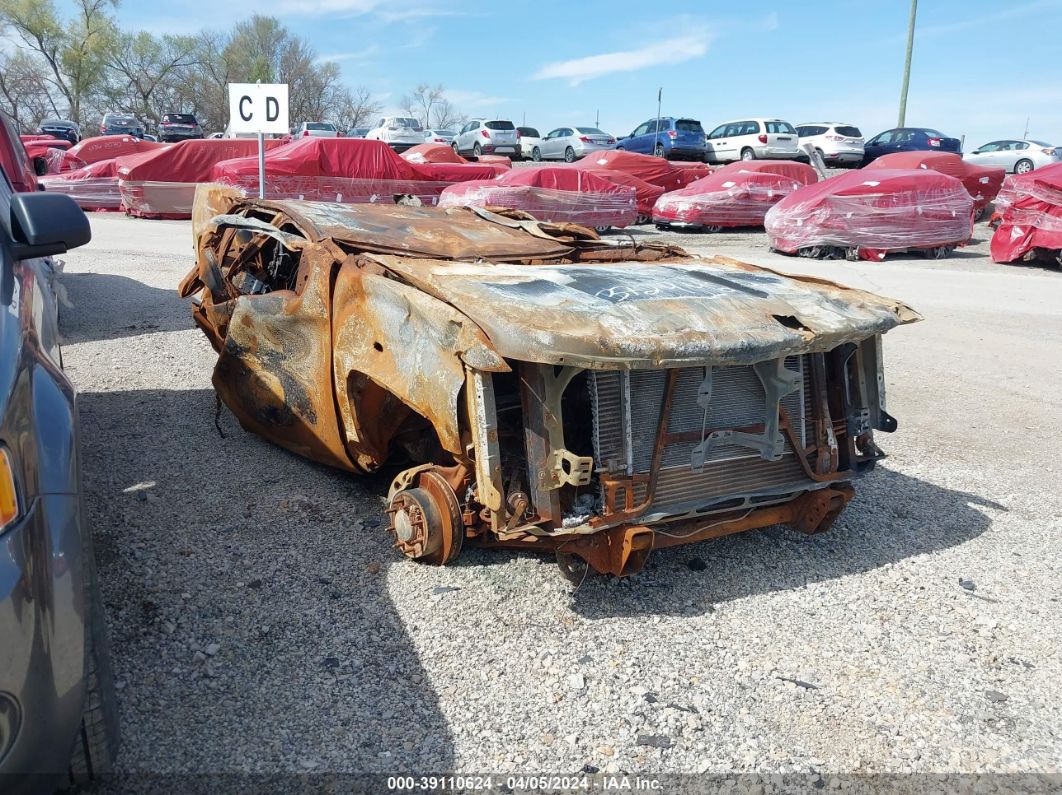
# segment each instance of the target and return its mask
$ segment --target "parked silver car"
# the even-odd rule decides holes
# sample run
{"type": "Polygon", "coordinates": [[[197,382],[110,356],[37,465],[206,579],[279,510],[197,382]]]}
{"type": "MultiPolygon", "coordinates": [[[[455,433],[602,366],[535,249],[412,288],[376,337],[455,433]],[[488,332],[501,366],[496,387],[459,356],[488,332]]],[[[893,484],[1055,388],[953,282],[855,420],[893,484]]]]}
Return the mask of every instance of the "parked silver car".
{"type": "Polygon", "coordinates": [[[753,118],[723,123],[709,133],[706,141],[708,162],[723,163],[739,160],[772,159],[799,159],[802,154],[796,129],[786,121],[775,118],[753,118]]]}
{"type": "Polygon", "coordinates": [[[1048,165],[1062,161],[1062,149],[1040,141],[1027,139],[1025,140],[999,140],[988,143],[963,156],[964,160],[978,165],[1001,167],[1008,172],[1023,174],[1048,165]]]}
{"type": "Polygon", "coordinates": [[[438,129],[426,129],[423,134],[425,143],[443,143],[450,144],[455,137],[456,133],[452,130],[438,129]]]}
{"type": "Polygon", "coordinates": [[[453,141],[452,146],[458,154],[476,157],[482,154],[493,154],[519,157],[520,153],[519,135],[513,122],[508,120],[495,120],[477,119],[469,122],[461,129],[453,141]]]}
{"type": "Polygon", "coordinates": [[[595,127],[583,126],[556,128],[546,135],[532,150],[532,159],[536,161],[560,159],[570,163],[592,153],[616,148],[616,141],[615,137],[595,127]]]}
{"type": "Polygon", "coordinates": [[[329,122],[303,122],[293,133],[293,137],[323,137],[332,138],[339,137],[339,133],[335,125],[329,122]]]}

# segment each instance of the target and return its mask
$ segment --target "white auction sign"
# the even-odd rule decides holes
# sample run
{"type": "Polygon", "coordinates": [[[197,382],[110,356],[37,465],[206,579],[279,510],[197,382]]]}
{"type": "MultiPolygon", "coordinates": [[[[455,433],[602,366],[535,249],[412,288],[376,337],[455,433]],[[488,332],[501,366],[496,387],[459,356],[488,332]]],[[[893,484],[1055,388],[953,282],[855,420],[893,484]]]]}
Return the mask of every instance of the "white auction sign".
{"type": "Polygon", "coordinates": [[[236,83],[229,83],[229,122],[228,133],[233,134],[259,133],[270,134],[286,134],[290,132],[288,94],[288,84],[236,83]]]}

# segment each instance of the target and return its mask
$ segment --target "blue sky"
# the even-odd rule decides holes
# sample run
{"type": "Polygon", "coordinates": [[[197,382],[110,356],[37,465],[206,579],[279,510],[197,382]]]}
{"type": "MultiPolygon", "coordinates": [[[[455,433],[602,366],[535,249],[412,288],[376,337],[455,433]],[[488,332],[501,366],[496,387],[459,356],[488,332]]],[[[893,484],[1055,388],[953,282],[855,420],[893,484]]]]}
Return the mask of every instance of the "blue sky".
{"type": "MultiPolygon", "coordinates": [[[[162,3],[124,0],[117,14],[124,28],[180,33],[224,27],[255,12],[278,16],[291,30],[311,40],[321,56],[338,61],[349,83],[368,86],[390,109],[418,81],[443,82],[456,105],[471,115],[495,115],[547,129],[563,124],[591,124],[599,111],[602,128],[621,135],[656,113],[657,87],[663,87],[663,114],[694,116],[708,129],[725,120],[747,116],[778,116],[795,123],[822,120],[853,122],[869,135],[896,125],[909,0],[723,3],[613,0],[519,0],[512,2],[449,0],[168,0],[162,3]]],[[[907,115],[907,125],[934,127],[951,136],[967,135],[967,148],[996,138],[1020,137],[1030,116],[1029,135],[1062,146],[1062,61],[1055,31],[1062,30],[1062,0],[921,0],[907,115]]]]}

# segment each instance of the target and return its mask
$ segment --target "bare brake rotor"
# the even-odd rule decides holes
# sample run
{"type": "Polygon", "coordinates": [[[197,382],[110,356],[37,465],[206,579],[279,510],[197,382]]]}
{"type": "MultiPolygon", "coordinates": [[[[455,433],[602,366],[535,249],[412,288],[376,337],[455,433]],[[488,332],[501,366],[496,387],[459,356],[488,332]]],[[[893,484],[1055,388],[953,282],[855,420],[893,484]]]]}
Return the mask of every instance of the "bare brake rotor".
{"type": "Polygon", "coordinates": [[[417,474],[417,486],[394,494],[388,509],[390,520],[389,530],[395,539],[395,548],[410,558],[434,565],[444,565],[456,559],[461,550],[464,537],[464,528],[460,506],[456,496],[441,474],[429,470],[417,474]]]}

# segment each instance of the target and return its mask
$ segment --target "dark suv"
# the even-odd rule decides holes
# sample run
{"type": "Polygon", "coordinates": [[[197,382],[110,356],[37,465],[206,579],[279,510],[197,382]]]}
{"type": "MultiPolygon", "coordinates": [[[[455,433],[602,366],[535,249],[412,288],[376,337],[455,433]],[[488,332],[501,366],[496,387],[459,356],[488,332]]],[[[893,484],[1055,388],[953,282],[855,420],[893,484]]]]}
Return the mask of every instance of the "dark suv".
{"type": "Polygon", "coordinates": [[[158,126],[159,139],[164,142],[174,142],[191,139],[199,139],[204,137],[204,131],[193,114],[173,113],[165,113],[158,126]]]}
{"type": "Polygon", "coordinates": [[[704,161],[706,157],[706,142],[704,129],[699,121],[688,118],[663,117],[651,119],[640,125],[629,135],[618,140],[616,149],[652,155],[669,159],[683,159],[704,161]]]}
{"type": "Polygon", "coordinates": [[[74,122],[70,120],[60,119],[49,119],[41,122],[38,128],[38,133],[50,135],[56,138],[69,141],[71,145],[75,145],[79,143],[82,137],[80,127],[74,122]]]}
{"type": "Polygon", "coordinates": [[[104,621],[90,536],[81,507],[77,410],[73,386],[63,372],[57,325],[56,267],[51,257],[88,242],[91,234],[87,218],[68,195],[35,191],[35,182],[27,160],[9,121],[0,114],[0,352],[0,791],[6,795],[49,791],[60,785],[90,782],[108,773],[117,744],[117,715],[104,621]],[[15,192],[13,182],[33,192],[15,192]]]}
{"type": "Polygon", "coordinates": [[[133,115],[120,113],[108,112],[104,116],[100,124],[99,131],[100,136],[113,135],[130,135],[143,139],[145,132],[144,126],[133,115]]]}

